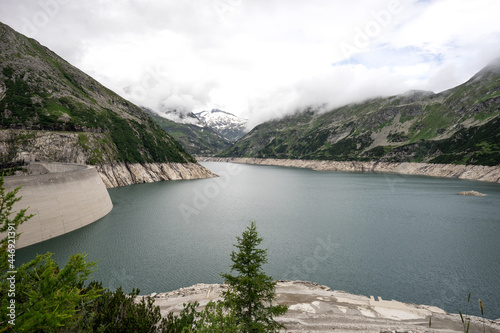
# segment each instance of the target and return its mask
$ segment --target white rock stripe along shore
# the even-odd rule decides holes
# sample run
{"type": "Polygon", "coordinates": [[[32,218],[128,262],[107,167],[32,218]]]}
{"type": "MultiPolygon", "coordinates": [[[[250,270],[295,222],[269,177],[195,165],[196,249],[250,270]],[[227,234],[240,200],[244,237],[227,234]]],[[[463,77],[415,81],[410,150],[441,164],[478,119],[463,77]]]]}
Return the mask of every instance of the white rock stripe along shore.
{"type": "Polygon", "coordinates": [[[116,163],[112,164],[105,164],[97,166],[98,172],[107,188],[111,188],[135,184],[170,180],[195,179],[217,177],[217,175],[197,163],[116,163]]]}
{"type": "MultiPolygon", "coordinates": [[[[385,300],[377,296],[354,295],[343,291],[333,290],[328,287],[305,281],[278,281],[276,289],[276,303],[289,305],[289,310],[285,315],[275,319],[286,326],[285,332],[308,332],[312,333],[335,332],[351,333],[366,332],[379,333],[383,332],[414,333],[418,332],[455,333],[464,332],[459,314],[450,314],[435,306],[403,303],[395,300],[385,300]]],[[[166,317],[170,311],[177,315],[184,308],[183,304],[197,301],[200,305],[199,310],[203,309],[209,301],[222,300],[221,294],[228,286],[219,284],[198,284],[193,286],[172,291],[147,295],[152,297],[155,305],[160,307],[161,316],[166,317]]],[[[470,332],[483,332],[483,326],[486,332],[500,333],[500,322],[472,316],[466,316],[471,319],[470,332]]],[[[145,296],[138,296],[135,300],[139,301],[145,296]]]]}
{"type": "Polygon", "coordinates": [[[328,171],[363,172],[369,172],[392,173],[408,175],[418,175],[453,178],[500,183],[500,165],[494,166],[468,165],[438,164],[402,162],[404,163],[376,162],[338,161],[304,160],[280,159],[244,158],[222,158],[210,157],[208,158],[200,158],[199,161],[229,162],[249,164],[267,165],[291,167],[308,168],[315,170],[328,171]]]}

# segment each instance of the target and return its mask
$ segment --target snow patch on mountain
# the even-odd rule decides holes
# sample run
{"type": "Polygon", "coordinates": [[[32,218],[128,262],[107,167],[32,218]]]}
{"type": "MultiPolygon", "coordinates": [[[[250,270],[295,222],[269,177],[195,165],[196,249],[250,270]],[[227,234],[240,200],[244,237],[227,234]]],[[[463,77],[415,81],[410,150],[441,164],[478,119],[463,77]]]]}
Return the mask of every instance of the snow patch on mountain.
{"type": "Polygon", "coordinates": [[[216,109],[212,109],[211,111],[203,111],[195,113],[183,110],[164,108],[160,107],[158,112],[153,111],[160,116],[179,123],[195,125],[202,128],[204,127],[208,127],[212,129],[230,142],[234,142],[245,135],[248,131],[246,128],[248,120],[239,118],[235,115],[228,112],[216,109]]]}
{"type": "Polygon", "coordinates": [[[207,126],[210,127],[222,135],[227,139],[232,142],[236,141],[247,133],[246,126],[247,120],[242,119],[231,113],[216,109],[209,111],[204,111],[193,114],[203,123],[207,126]]]}

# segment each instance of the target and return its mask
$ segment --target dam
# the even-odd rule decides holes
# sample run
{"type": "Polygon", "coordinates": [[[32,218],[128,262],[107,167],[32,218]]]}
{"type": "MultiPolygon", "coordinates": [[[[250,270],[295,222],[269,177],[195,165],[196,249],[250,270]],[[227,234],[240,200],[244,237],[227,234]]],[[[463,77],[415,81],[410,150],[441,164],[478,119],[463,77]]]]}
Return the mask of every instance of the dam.
{"type": "Polygon", "coordinates": [[[9,176],[4,177],[6,191],[10,191],[22,185],[22,189],[17,194],[23,198],[14,205],[13,212],[29,207],[26,213],[36,215],[18,227],[17,233],[22,233],[16,244],[16,248],[21,248],[56,237],[87,225],[101,218],[109,213],[113,207],[112,201],[102,180],[95,167],[79,164],[32,162],[28,165],[29,175],[9,176]]]}

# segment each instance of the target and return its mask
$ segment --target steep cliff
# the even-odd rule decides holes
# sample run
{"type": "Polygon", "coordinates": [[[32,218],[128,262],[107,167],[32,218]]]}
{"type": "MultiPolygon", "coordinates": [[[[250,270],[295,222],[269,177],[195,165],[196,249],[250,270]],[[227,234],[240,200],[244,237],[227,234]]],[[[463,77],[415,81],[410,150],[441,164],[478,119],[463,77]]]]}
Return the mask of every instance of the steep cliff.
{"type": "MultiPolygon", "coordinates": [[[[18,33],[0,22],[0,145],[1,163],[24,161],[62,162],[92,164],[103,170],[119,166],[173,163],[186,163],[190,166],[197,161],[187,153],[182,146],[163,130],[143,111],[138,107],[114,93],[37,42],[18,33]]],[[[130,177],[127,178],[117,183],[130,183],[130,177]]],[[[132,179],[141,180],[140,176],[132,179]]],[[[166,177],[159,176],[152,179],[166,177]]]]}

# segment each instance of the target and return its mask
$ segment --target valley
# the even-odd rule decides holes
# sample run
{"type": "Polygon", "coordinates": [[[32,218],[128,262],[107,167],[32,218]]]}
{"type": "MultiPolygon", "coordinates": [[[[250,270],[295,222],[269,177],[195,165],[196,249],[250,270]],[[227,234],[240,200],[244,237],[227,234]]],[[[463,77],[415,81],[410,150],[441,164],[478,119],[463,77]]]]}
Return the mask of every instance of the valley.
{"type": "MultiPolygon", "coordinates": [[[[31,197],[42,197],[66,214],[60,221],[71,220],[74,214],[59,203],[75,206],[73,198],[89,193],[88,201],[97,207],[96,200],[106,208],[74,229],[61,227],[60,231],[18,250],[18,263],[29,262],[35,253],[54,252],[56,261],[63,262],[73,253],[86,252],[92,260],[103,260],[94,275],[109,290],[142,288],[168,311],[180,307],[177,297],[187,286],[208,283],[188,296],[198,297],[221,286],[220,272],[228,267],[227,255],[235,236],[247,221],[259,222],[270,250],[270,273],[281,281],[279,301],[291,305],[291,315],[281,319],[294,331],[312,327],[320,331],[332,325],[332,318],[340,321],[345,329],[362,330],[368,327],[380,330],[400,324],[406,331],[427,327],[431,315],[438,330],[461,330],[457,315],[448,315],[442,310],[455,313],[468,293],[481,296],[488,308],[489,327],[498,331],[499,296],[498,219],[500,172],[500,58],[492,62],[462,84],[440,92],[412,90],[402,94],[372,98],[337,107],[319,104],[288,110],[250,129],[248,120],[235,116],[239,110],[201,109],[180,114],[176,108],[143,108],[120,96],[36,41],[0,22],[0,164],[11,179],[34,183],[38,192],[31,197]],[[74,176],[69,173],[39,177],[26,166],[33,162],[79,164],[92,171],[92,176],[74,184],[70,193],[65,183],[73,184],[74,176]],[[91,183],[99,185],[99,193],[109,194],[109,198],[84,189],[91,183]],[[294,280],[313,281],[349,292],[339,292],[308,282],[289,282],[294,280]],[[372,294],[402,302],[367,298],[372,294]],[[361,318],[367,326],[350,325],[361,318]],[[170,295],[178,303],[166,307],[170,295]],[[285,287],[299,290],[288,294],[285,287]]],[[[482,321],[474,318],[474,328],[480,328],[482,321]]],[[[82,203],[82,211],[92,211],[82,203]]],[[[471,313],[479,317],[478,308],[471,313]]]]}

